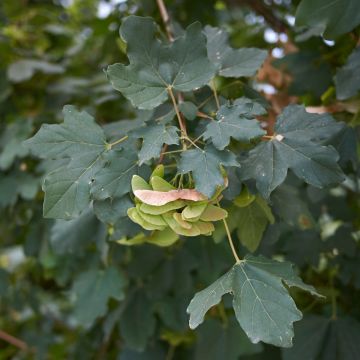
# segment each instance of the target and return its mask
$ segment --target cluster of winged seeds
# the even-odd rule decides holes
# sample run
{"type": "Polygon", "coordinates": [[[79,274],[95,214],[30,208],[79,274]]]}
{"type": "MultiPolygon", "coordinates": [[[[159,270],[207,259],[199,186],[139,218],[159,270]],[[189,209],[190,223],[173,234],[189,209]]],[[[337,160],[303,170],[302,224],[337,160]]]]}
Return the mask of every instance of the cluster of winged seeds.
{"type": "Polygon", "coordinates": [[[212,222],[222,220],[227,217],[227,211],[216,205],[220,197],[221,189],[210,199],[194,189],[178,189],[165,180],[163,167],[159,166],[151,175],[149,183],[139,176],[134,175],[132,179],[132,190],[135,196],[135,207],[128,209],[128,215],[131,220],[147,230],[156,230],[160,231],[169,230],[178,235],[188,236],[211,235],[214,230],[214,226],[212,222]]]}

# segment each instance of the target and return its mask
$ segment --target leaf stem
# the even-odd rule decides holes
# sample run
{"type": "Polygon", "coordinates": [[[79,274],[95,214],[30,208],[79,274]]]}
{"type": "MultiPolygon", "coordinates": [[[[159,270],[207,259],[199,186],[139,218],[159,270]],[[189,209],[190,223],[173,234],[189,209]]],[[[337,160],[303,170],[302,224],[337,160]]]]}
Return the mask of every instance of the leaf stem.
{"type": "Polygon", "coordinates": [[[226,219],[223,219],[224,226],[226,231],[229,243],[233,254],[236,261],[236,263],[240,263],[241,261],[239,257],[236,252],[235,248],[231,235],[226,219]]]}
{"type": "MultiPolygon", "coordinates": [[[[171,86],[170,85],[167,89],[168,92],[172,101],[177,117],[179,123],[180,129],[182,133],[182,137],[187,138],[187,133],[186,126],[181,116],[173,91],[171,86]]],[[[183,141],[183,149],[186,149],[186,145],[183,141]]]]}
{"type": "Polygon", "coordinates": [[[128,139],[128,135],[125,136],[119,139],[114,142],[110,143],[107,144],[107,147],[109,150],[114,146],[128,139]]]}
{"type": "Polygon", "coordinates": [[[189,141],[187,142],[191,142],[189,143],[194,146],[200,150],[202,151],[202,149],[198,146],[197,146],[195,142],[191,140],[188,136],[184,136],[186,137],[183,137],[183,139],[189,141]]]}
{"type": "MultiPolygon", "coordinates": [[[[230,247],[232,251],[234,257],[236,261],[236,263],[240,263],[241,261],[241,260],[237,254],[233,241],[231,235],[231,233],[228,226],[226,219],[223,219],[223,221],[226,232],[230,247]]],[[[220,205],[218,201],[217,204],[220,208],[220,205]]]]}
{"type": "Polygon", "coordinates": [[[216,89],[216,85],[214,79],[212,79],[211,82],[211,86],[214,96],[217,108],[218,109],[220,108],[220,104],[218,94],[216,89]]]}
{"type": "Polygon", "coordinates": [[[214,120],[214,118],[213,118],[207,114],[199,111],[195,114],[198,116],[198,117],[210,120],[214,120]]]}

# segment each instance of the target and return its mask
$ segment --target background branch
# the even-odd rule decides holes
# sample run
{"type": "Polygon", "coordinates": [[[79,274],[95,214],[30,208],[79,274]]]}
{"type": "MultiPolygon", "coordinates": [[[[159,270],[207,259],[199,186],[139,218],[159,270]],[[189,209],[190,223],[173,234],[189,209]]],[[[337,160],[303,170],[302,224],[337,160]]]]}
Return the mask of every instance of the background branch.
{"type": "Polygon", "coordinates": [[[274,14],[273,7],[267,5],[260,0],[227,0],[228,6],[246,6],[252,10],[259,15],[261,15],[270,27],[277,32],[287,32],[288,28],[288,24],[274,14]]]}
{"type": "Polygon", "coordinates": [[[4,331],[0,330],[0,339],[1,339],[14,346],[24,351],[33,351],[25,342],[11,335],[4,331]]]}
{"type": "Polygon", "coordinates": [[[172,31],[170,18],[166,7],[163,1],[164,0],[157,0],[157,3],[161,17],[163,21],[168,38],[171,42],[174,40],[173,31],[172,31]]]}

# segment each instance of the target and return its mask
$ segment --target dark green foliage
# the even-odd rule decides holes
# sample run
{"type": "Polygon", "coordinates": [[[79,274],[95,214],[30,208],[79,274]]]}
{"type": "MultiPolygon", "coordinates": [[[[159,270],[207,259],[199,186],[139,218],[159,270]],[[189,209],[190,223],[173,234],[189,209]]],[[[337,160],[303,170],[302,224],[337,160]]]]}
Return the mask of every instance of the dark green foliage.
{"type": "Polygon", "coordinates": [[[0,359],[70,359],[171,360],[355,359],[358,355],[360,322],[359,215],[359,1],[277,1],[268,6],[262,1],[165,1],[171,20],[165,24],[156,2],[130,0],[123,2],[91,0],[57,1],[0,1],[0,359]],[[134,208],[140,217],[140,224],[158,222],[165,208],[168,224],[181,229],[180,236],[171,231],[150,231],[129,219],[128,210],[134,208]],[[197,196],[197,200],[174,200],[160,206],[140,202],[140,195],[156,200],[174,196],[197,196]],[[135,194],[136,189],[162,192],[155,194],[135,194]],[[131,188],[132,178],[147,180],[131,188]],[[19,339],[15,344],[7,334],[19,339]],[[297,24],[289,25],[295,15],[297,24]]]}
{"type": "Polygon", "coordinates": [[[252,179],[256,180],[257,188],[266,199],[273,190],[285,181],[289,169],[306,182],[317,187],[322,187],[342,182],[345,178],[337,162],[339,156],[333,147],[320,145],[318,141],[330,136],[341,129],[341,125],[336,123],[328,116],[308,114],[303,107],[293,105],[286,108],[278,118],[275,127],[275,134],[270,141],[261,143],[249,152],[249,156],[242,164],[243,180],[252,179]]]}
{"type": "Polygon", "coordinates": [[[338,0],[334,1],[320,0],[302,0],[297,9],[296,16],[296,26],[304,25],[311,28],[316,35],[323,34],[328,39],[332,39],[352,30],[358,25],[360,24],[360,3],[356,0],[338,0]]]}
{"type": "Polygon", "coordinates": [[[357,94],[360,88],[359,84],[360,74],[360,50],[358,47],[349,57],[347,63],[341,68],[337,71],[335,79],[336,90],[338,99],[343,100],[353,96],[357,94]]]}

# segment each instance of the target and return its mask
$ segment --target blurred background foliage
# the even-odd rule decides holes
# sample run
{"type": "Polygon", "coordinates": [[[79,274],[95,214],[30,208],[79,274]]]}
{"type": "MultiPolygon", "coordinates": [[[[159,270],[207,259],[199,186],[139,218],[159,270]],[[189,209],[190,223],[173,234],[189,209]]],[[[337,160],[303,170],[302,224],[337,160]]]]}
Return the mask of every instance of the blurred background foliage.
{"type": "MultiPolygon", "coordinates": [[[[233,263],[226,243],[201,238],[191,239],[165,250],[148,245],[128,248],[111,241],[109,231],[89,212],[70,222],[43,220],[41,180],[50,165],[30,157],[22,143],[44,123],[61,123],[63,105],[72,104],[93,114],[100,124],[133,119],[139,116],[122,96],[113,90],[102,71],[109,63],[126,62],[125,45],[118,36],[121,19],[130,14],[154,17],[160,25],[161,19],[155,0],[2,0],[0,4],[0,327],[0,359],[118,359],[122,360],[201,359],[305,359],[306,355],[262,345],[251,345],[236,323],[226,304],[213,308],[210,319],[194,333],[188,329],[186,307],[193,294],[214,280],[233,263]]],[[[352,344],[360,343],[360,254],[358,242],[360,223],[359,176],[357,141],[359,137],[360,81],[360,59],[355,49],[359,42],[359,22],[356,18],[356,1],[339,1],[345,6],[355,6],[353,13],[342,21],[353,23],[351,28],[334,35],[325,27],[336,14],[321,13],[329,20],[322,23],[306,6],[299,25],[295,26],[295,17],[300,1],[282,0],[168,0],[166,4],[177,30],[198,19],[204,25],[222,26],[229,30],[233,47],[256,47],[268,49],[269,57],[257,77],[246,82],[219,78],[217,85],[222,95],[230,99],[249,94],[260,97],[269,104],[268,122],[274,121],[276,115],[290,102],[304,103],[309,111],[330,112],[338,119],[346,122],[351,126],[338,140],[342,165],[348,176],[344,184],[332,190],[318,190],[290,178],[272,197],[272,207],[278,222],[268,227],[257,253],[291,260],[301,269],[303,280],[314,285],[328,297],[326,301],[315,300],[303,294],[294,293],[298,305],[305,314],[305,320],[296,328],[296,336],[318,336],[320,359],[352,359],[346,351],[343,336],[352,344]],[[325,356],[335,342],[337,347],[329,358],[325,356]],[[327,319],[332,312],[334,321],[330,330],[327,319]],[[316,315],[319,326],[310,317],[316,315]]],[[[239,245],[240,254],[247,252],[239,245]]]]}

